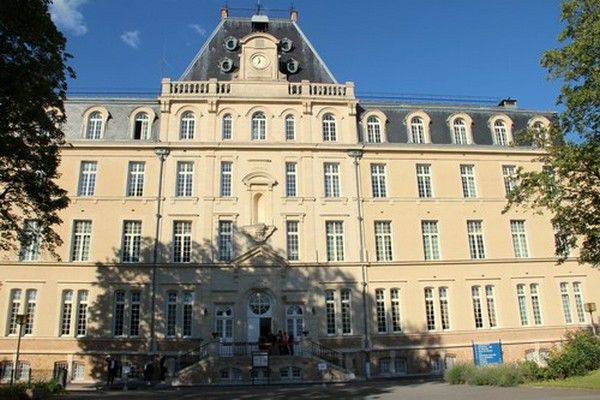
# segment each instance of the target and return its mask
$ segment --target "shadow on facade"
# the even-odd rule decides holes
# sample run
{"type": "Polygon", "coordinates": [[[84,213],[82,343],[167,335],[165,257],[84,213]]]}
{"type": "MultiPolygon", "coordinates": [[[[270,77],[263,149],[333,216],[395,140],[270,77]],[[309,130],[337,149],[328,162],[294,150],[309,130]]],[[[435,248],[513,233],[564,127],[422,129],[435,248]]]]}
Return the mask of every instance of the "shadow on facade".
{"type": "MultiPolygon", "coordinates": [[[[146,237],[141,240],[141,263],[122,263],[122,250],[115,248],[113,257],[96,264],[96,279],[90,303],[87,336],[77,339],[82,352],[89,356],[91,375],[95,380],[105,380],[107,373],[107,357],[111,356],[133,368],[132,374],[141,377],[144,364],[150,361],[156,362],[161,356],[172,357],[197,349],[204,343],[214,341],[217,332],[216,311],[222,306],[230,306],[232,310],[232,342],[248,342],[252,315],[247,302],[252,293],[267,293],[272,300],[272,310],[269,315],[272,332],[288,331],[289,305],[301,305],[302,316],[294,316],[302,320],[303,339],[315,342],[346,355],[346,369],[363,376],[368,352],[364,352],[365,322],[360,264],[356,263],[311,264],[286,262],[284,250],[272,247],[267,238],[236,229],[233,246],[236,257],[230,262],[218,262],[218,249],[210,241],[191,243],[190,262],[174,263],[173,243],[157,243],[157,264],[147,263],[154,257],[154,239],[146,237]],[[182,329],[183,292],[193,293],[192,334],[184,337],[182,329]],[[177,292],[177,313],[175,335],[167,337],[167,312],[169,292],[177,292]],[[152,312],[152,296],[155,300],[154,324],[155,340],[154,350],[151,338],[152,312]],[[328,307],[334,307],[335,322],[328,321],[328,307]],[[347,332],[343,316],[349,316],[351,329],[347,332]],[[325,302],[326,291],[333,295],[333,301],[325,302]],[[327,335],[333,324],[336,334],[327,335]],[[139,325],[135,320],[139,306],[139,325]],[[155,274],[155,288],[153,296],[153,274],[155,274]]],[[[402,326],[403,332],[377,334],[377,310],[374,288],[364,295],[368,311],[366,321],[370,331],[372,376],[402,375],[393,368],[402,365],[395,359],[404,358],[408,374],[426,374],[430,372],[431,360],[438,355],[439,336],[425,333],[425,328],[402,326]],[[418,333],[404,334],[405,330],[418,333]]],[[[386,294],[386,323],[391,327],[389,295],[389,289],[386,294]]]]}

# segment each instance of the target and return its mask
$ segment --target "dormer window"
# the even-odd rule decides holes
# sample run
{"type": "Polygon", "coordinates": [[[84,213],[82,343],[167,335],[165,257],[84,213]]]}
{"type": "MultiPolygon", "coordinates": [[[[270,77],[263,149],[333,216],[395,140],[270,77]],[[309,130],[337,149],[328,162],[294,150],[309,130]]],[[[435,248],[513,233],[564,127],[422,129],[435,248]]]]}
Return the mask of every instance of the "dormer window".
{"type": "Polygon", "coordinates": [[[382,143],[381,124],[379,118],[375,116],[370,116],[367,120],[367,142],[372,143],[382,143]]]}
{"type": "Polygon", "coordinates": [[[332,114],[328,113],[323,116],[322,121],[322,125],[323,141],[337,141],[336,126],[336,119],[332,114]]]}
{"type": "Polygon", "coordinates": [[[508,146],[509,140],[506,122],[502,120],[496,120],[494,123],[494,141],[496,145],[504,146],[508,146]]]}
{"type": "Polygon", "coordinates": [[[147,113],[143,112],[140,112],[135,115],[134,126],[133,139],[138,140],[147,140],[149,137],[149,118],[147,113]]]}
{"type": "Polygon", "coordinates": [[[182,114],[180,122],[180,134],[179,136],[180,140],[186,140],[193,139],[195,134],[195,118],[194,113],[190,111],[187,111],[182,114]]]}
{"type": "Polygon", "coordinates": [[[468,144],[467,127],[464,119],[460,118],[455,118],[453,125],[453,138],[455,144],[468,144]]]}
{"type": "Polygon", "coordinates": [[[94,111],[89,115],[87,124],[86,135],[86,139],[97,140],[101,138],[103,120],[102,115],[99,111],[94,111]]]}
{"type": "Polygon", "coordinates": [[[412,143],[425,143],[425,139],[424,124],[422,117],[413,117],[410,122],[410,126],[411,140],[412,143]]]}
{"type": "Polygon", "coordinates": [[[550,121],[543,116],[536,116],[528,121],[528,128],[532,131],[533,135],[532,146],[543,146],[548,144],[549,137],[548,132],[550,125],[550,121]]]}
{"type": "Polygon", "coordinates": [[[257,112],[252,115],[252,119],[251,134],[252,140],[266,140],[266,115],[262,112],[257,112]]]}

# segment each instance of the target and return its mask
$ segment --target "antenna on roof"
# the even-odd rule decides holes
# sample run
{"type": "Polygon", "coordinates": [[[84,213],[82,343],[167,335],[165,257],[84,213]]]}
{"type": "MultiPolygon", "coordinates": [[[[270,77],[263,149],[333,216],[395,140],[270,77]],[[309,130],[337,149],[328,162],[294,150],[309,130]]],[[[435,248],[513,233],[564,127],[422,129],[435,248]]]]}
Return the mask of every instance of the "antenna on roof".
{"type": "Polygon", "coordinates": [[[262,4],[261,6],[261,0],[257,0],[257,10],[256,15],[260,15],[261,13],[262,4]]]}

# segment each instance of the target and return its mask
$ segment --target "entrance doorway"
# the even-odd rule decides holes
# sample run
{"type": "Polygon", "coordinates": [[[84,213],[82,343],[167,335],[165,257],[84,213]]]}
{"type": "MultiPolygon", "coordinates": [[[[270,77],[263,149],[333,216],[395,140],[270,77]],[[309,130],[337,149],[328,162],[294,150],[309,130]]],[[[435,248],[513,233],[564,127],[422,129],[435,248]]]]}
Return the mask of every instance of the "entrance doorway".
{"type": "Polygon", "coordinates": [[[248,332],[247,341],[253,343],[258,343],[260,336],[264,337],[268,335],[272,332],[272,315],[273,309],[272,298],[267,293],[261,292],[255,292],[249,297],[248,306],[248,332]]]}

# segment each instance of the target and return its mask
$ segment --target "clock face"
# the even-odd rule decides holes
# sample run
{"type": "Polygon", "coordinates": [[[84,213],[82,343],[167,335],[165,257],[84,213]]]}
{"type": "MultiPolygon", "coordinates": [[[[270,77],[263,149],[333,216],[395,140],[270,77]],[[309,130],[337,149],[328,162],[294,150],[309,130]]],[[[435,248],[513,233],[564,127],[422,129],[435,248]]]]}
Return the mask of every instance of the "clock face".
{"type": "Polygon", "coordinates": [[[258,55],[254,55],[251,59],[251,63],[254,68],[259,69],[263,69],[267,67],[269,63],[267,58],[264,55],[260,54],[256,54],[258,55]]]}

